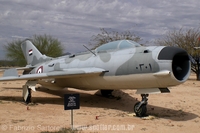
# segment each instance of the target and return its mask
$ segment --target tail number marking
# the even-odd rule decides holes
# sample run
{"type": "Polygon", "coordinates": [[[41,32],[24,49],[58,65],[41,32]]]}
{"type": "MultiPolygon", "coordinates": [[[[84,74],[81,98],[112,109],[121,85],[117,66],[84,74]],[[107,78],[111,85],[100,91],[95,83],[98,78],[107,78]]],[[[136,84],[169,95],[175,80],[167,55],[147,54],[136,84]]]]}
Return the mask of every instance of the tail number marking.
{"type": "Polygon", "coordinates": [[[139,65],[140,66],[135,68],[138,69],[139,68],[141,70],[139,71],[147,70],[147,69],[151,71],[152,71],[152,65],[150,63],[147,65],[143,64],[139,64],[139,65]]]}

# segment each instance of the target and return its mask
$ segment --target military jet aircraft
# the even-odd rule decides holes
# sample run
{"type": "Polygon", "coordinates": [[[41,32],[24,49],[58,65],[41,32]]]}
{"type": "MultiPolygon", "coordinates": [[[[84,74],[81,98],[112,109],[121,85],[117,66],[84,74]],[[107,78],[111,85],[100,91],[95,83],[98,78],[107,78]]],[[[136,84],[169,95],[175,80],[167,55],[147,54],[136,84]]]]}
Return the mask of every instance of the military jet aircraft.
{"type": "Polygon", "coordinates": [[[158,93],[170,92],[167,87],[178,85],[186,81],[190,74],[191,65],[188,54],[185,50],[176,47],[158,46],[151,46],[145,47],[131,40],[120,40],[104,44],[98,47],[94,50],[89,50],[88,52],[64,56],[56,58],[52,58],[41,54],[37,48],[29,40],[25,40],[21,45],[23,53],[27,61],[27,66],[20,68],[14,68],[5,70],[3,75],[0,79],[0,81],[28,80],[23,87],[23,96],[25,101],[29,104],[31,97],[31,90],[34,90],[37,83],[47,88],[55,90],[64,89],[62,88],[69,87],[85,90],[101,90],[102,96],[107,96],[111,94],[112,90],[121,89],[135,89],[137,94],[141,94],[142,98],[141,102],[137,102],[134,107],[134,111],[137,116],[144,116],[147,111],[147,103],[149,94],[158,93]],[[18,75],[17,70],[21,69],[25,70],[22,75],[18,75]]]}

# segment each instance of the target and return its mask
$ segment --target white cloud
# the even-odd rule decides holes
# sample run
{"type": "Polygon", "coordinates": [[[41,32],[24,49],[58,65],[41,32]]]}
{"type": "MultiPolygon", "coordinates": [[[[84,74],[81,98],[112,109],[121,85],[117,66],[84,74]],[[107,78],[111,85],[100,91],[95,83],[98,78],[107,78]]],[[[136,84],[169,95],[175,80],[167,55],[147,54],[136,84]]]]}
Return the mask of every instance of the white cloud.
{"type": "Polygon", "coordinates": [[[36,0],[32,1],[22,0],[0,0],[0,30],[1,28],[0,37],[0,45],[1,45],[13,40],[12,36],[30,37],[35,34],[49,34],[57,38],[66,46],[66,50],[73,52],[83,50],[85,49],[81,46],[88,43],[92,35],[100,33],[99,28],[110,28],[121,31],[130,30],[142,37],[146,42],[161,36],[167,31],[175,27],[179,28],[184,27],[188,28],[200,26],[199,18],[200,6],[200,1],[198,0],[158,0],[136,0],[132,1],[126,0],[123,1],[119,0],[87,0],[83,1],[73,0],[36,0]]]}

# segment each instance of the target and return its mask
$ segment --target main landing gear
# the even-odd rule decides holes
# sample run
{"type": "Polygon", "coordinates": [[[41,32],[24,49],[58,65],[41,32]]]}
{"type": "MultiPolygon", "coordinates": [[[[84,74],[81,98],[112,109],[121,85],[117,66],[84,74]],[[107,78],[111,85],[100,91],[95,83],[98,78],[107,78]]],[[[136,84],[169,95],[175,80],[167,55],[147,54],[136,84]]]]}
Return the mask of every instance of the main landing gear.
{"type": "Polygon", "coordinates": [[[148,98],[149,94],[141,94],[142,99],[141,102],[137,102],[134,106],[134,111],[136,115],[136,116],[141,117],[145,116],[147,111],[147,107],[146,107],[148,99],[147,96],[148,98]]]}
{"type": "Polygon", "coordinates": [[[31,103],[32,95],[31,96],[32,89],[30,88],[26,85],[24,85],[23,88],[23,98],[25,103],[27,104],[31,103]]]}
{"type": "Polygon", "coordinates": [[[27,104],[31,103],[32,99],[31,101],[32,97],[31,92],[32,91],[29,87],[28,90],[28,95],[26,101],[25,99],[26,104],[27,104]]]}
{"type": "Polygon", "coordinates": [[[36,91],[35,88],[36,83],[37,85],[37,81],[27,81],[25,85],[23,85],[23,98],[26,104],[32,103],[31,102],[32,95],[31,94],[32,90],[35,91],[36,91]]]}

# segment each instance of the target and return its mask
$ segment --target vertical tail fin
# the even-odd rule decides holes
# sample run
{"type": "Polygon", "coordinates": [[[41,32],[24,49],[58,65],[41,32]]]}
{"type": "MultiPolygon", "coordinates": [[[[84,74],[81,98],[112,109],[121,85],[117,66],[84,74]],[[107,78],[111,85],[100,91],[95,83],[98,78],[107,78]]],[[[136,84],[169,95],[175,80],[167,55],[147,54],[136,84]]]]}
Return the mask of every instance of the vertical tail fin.
{"type": "Polygon", "coordinates": [[[33,45],[31,41],[27,40],[21,44],[21,47],[24,55],[27,62],[27,65],[31,65],[33,66],[39,63],[44,62],[48,60],[52,59],[52,58],[45,55],[42,55],[38,49],[33,45]]]}

